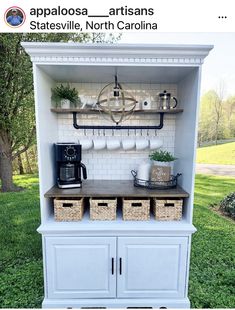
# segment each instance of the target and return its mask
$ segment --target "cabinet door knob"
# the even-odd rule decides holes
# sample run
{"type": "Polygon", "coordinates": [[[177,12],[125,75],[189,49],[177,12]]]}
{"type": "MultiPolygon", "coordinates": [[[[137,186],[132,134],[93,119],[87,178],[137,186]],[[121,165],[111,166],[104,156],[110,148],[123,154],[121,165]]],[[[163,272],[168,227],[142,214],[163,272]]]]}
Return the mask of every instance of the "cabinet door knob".
{"type": "Polygon", "coordinates": [[[119,274],[122,275],[122,258],[119,258],[119,274]]]}
{"type": "Polygon", "coordinates": [[[114,274],[114,258],[112,256],[111,263],[112,275],[114,274]]]}

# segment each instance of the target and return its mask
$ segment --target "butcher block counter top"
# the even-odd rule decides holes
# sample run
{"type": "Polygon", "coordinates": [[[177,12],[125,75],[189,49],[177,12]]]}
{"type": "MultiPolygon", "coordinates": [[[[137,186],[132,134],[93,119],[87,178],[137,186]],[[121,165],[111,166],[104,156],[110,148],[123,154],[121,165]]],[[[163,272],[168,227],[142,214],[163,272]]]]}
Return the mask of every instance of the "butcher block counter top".
{"type": "Polygon", "coordinates": [[[62,197],[148,197],[185,198],[190,195],[179,186],[175,187],[177,188],[163,190],[153,189],[148,189],[139,187],[135,187],[132,180],[84,180],[81,188],[65,189],[61,189],[56,186],[52,187],[49,191],[45,193],[45,197],[49,198],[62,197]]]}

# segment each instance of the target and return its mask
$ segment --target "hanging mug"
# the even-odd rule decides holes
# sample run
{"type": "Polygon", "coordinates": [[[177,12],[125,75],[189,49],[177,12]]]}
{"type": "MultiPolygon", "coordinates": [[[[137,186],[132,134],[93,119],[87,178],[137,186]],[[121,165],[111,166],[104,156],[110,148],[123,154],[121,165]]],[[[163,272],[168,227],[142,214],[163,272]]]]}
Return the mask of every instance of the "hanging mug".
{"type": "Polygon", "coordinates": [[[177,99],[175,98],[177,97],[173,97],[172,98],[171,93],[170,93],[165,90],[163,92],[158,94],[160,103],[159,105],[159,109],[169,110],[172,109],[176,108],[176,107],[178,103],[177,99]],[[171,105],[172,99],[174,100],[174,105],[171,105]]]}

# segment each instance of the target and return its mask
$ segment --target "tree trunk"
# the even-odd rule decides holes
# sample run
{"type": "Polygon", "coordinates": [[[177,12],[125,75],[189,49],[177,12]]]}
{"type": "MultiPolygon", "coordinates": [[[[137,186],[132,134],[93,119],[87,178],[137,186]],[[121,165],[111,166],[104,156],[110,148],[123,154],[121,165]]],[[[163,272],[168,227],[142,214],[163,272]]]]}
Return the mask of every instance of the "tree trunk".
{"type": "Polygon", "coordinates": [[[28,174],[32,174],[33,173],[30,163],[28,153],[26,150],[25,154],[27,165],[27,169],[26,170],[28,174]]]}
{"type": "Polygon", "coordinates": [[[12,158],[10,140],[8,137],[7,133],[1,129],[0,134],[0,168],[1,174],[0,172],[1,180],[2,184],[1,189],[3,192],[13,191],[17,190],[17,188],[13,183],[13,175],[12,158]]]}
{"type": "Polygon", "coordinates": [[[19,174],[22,175],[24,174],[24,170],[22,160],[21,155],[19,155],[17,156],[18,164],[19,174]]]}
{"type": "Polygon", "coordinates": [[[218,135],[219,125],[217,121],[216,125],[215,136],[215,145],[219,144],[218,143],[218,135]]]}

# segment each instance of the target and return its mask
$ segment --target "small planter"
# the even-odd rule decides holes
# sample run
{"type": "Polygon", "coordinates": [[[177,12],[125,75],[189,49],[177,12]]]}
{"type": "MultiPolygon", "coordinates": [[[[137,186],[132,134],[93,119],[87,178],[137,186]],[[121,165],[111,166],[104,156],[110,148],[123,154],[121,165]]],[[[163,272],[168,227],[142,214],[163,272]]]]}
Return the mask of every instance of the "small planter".
{"type": "Polygon", "coordinates": [[[94,198],[90,198],[90,219],[93,220],[116,220],[116,219],[117,199],[104,199],[106,198],[100,199],[94,198]]]}
{"type": "Polygon", "coordinates": [[[150,157],[150,158],[153,162],[153,166],[151,170],[150,180],[152,181],[156,181],[165,182],[169,181],[171,177],[173,165],[173,161],[177,159],[170,153],[169,152],[160,150],[161,151],[156,151],[148,156],[150,157]]]}
{"type": "Polygon", "coordinates": [[[65,109],[69,109],[70,107],[70,100],[66,99],[62,99],[60,100],[61,108],[65,109]]]}
{"type": "Polygon", "coordinates": [[[181,220],[182,216],[183,199],[160,199],[154,198],[153,201],[153,208],[155,219],[161,221],[170,221],[181,220]]]}
{"type": "Polygon", "coordinates": [[[140,198],[142,199],[127,198],[123,198],[122,202],[123,202],[122,208],[123,212],[123,220],[124,220],[145,221],[150,219],[150,199],[146,199],[140,198]]]}
{"type": "Polygon", "coordinates": [[[69,109],[71,106],[75,107],[81,103],[80,97],[78,96],[78,92],[75,88],[71,88],[69,84],[67,85],[60,84],[54,88],[51,89],[51,94],[52,105],[65,109],[69,109]]]}

